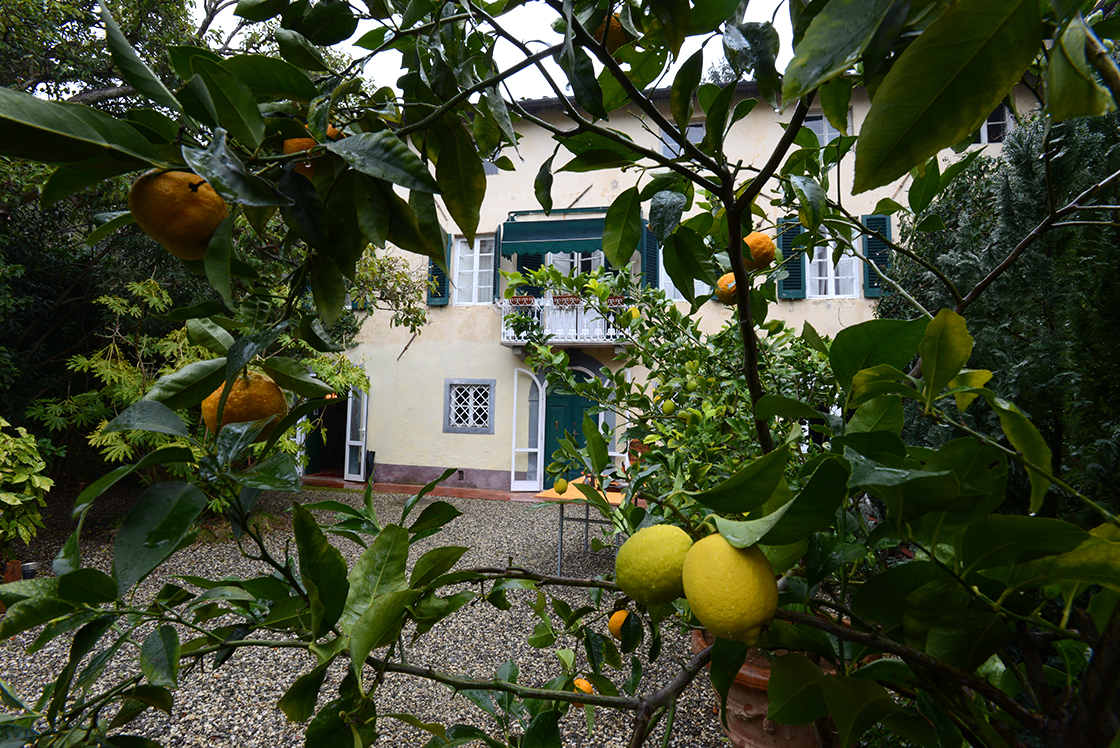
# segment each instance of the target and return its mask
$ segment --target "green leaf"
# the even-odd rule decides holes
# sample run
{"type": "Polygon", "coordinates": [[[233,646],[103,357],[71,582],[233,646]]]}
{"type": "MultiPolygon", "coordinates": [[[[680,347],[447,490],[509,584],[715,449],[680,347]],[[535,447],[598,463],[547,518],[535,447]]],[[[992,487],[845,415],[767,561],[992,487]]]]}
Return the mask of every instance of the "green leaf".
{"type": "MultiPolygon", "coordinates": [[[[110,487],[129,475],[157,465],[172,463],[190,463],[196,460],[190,448],[184,447],[166,447],[147,454],[135,464],[118,467],[87,486],[79,495],[75,502],[72,512],[72,518],[77,519],[89,506],[93,501],[110,487]]],[[[55,570],[59,575],[66,573],[55,561],[55,570]]],[[[146,427],[144,430],[153,430],[146,427]]],[[[156,433],[168,433],[162,431],[156,433]]]]}
{"type": "Polygon", "coordinates": [[[303,674],[297,678],[278,701],[277,705],[285,715],[289,722],[303,722],[311,718],[314,713],[320,691],[326,676],[327,669],[332,664],[333,659],[321,663],[308,672],[303,674]]]}
{"type": "Polygon", "coordinates": [[[926,513],[952,508],[961,491],[959,478],[950,470],[929,471],[923,470],[911,470],[888,467],[877,461],[866,458],[849,448],[845,448],[844,457],[851,463],[852,471],[848,484],[850,488],[863,488],[884,501],[892,525],[900,529],[909,525],[926,513]]]}
{"type": "Polygon", "coordinates": [[[57,618],[71,613],[75,610],[73,605],[55,597],[31,597],[14,603],[7,602],[7,610],[4,617],[0,621],[0,638],[7,640],[18,634],[57,618]]]}
{"type": "Polygon", "coordinates": [[[107,44],[114,64],[124,80],[149,100],[176,113],[181,112],[180,104],[174,96],[139,57],[123,34],[106,5],[102,2],[100,14],[105,30],[107,44]]]}
{"type": "Polygon", "coordinates": [[[295,492],[300,491],[300,480],[298,471],[293,457],[287,454],[278,452],[263,461],[257,462],[244,471],[233,475],[233,479],[242,486],[263,490],[295,492]]]}
{"type": "Polygon", "coordinates": [[[548,158],[542,165],[539,170],[534,181],[534,193],[537,200],[546,215],[550,214],[553,206],[553,202],[551,193],[553,181],[552,167],[554,155],[548,158]]]}
{"type": "Polygon", "coordinates": [[[286,171],[277,183],[278,190],[288,198],[288,204],[281,207],[281,213],[287,225],[310,247],[320,252],[329,252],[329,245],[327,239],[327,213],[323,202],[310,180],[292,171],[286,171]]]}
{"type": "Polygon", "coordinates": [[[949,6],[899,57],[876,92],[874,102],[861,128],[853,189],[856,194],[890,183],[938,152],[961,141],[976,131],[1020,79],[1038,55],[1043,35],[1038,1],[1032,0],[963,0],[949,6]]]}
{"type": "Polygon", "coordinates": [[[247,20],[258,22],[266,21],[282,13],[288,6],[288,0],[238,0],[234,14],[247,20]]]}
{"type": "Polygon", "coordinates": [[[591,59],[581,47],[573,47],[558,53],[554,58],[567,77],[577,103],[595,119],[609,119],[603,101],[603,92],[597,79],[591,59]]]}
{"type": "Polygon", "coordinates": [[[286,204],[289,200],[265,180],[249,173],[235,153],[226,144],[226,130],[218,127],[207,149],[203,150],[182,146],[182,157],[192,169],[207,180],[224,199],[248,206],[273,206],[286,204]]]}
{"type": "Polygon", "coordinates": [[[316,47],[309,42],[303,35],[289,29],[279,28],[273,32],[277,43],[280,56],[285,60],[298,68],[311,71],[329,71],[330,67],[316,47]]]}
{"type": "MultiPolygon", "coordinates": [[[[808,480],[797,494],[792,504],[787,504],[783,516],[759,541],[765,545],[776,546],[791,545],[807,537],[814,532],[825,530],[834,519],[847,496],[848,471],[841,460],[830,457],[821,461],[808,480]]],[[[769,510],[769,506],[764,506],[763,510],[769,510]]],[[[775,492],[776,499],[781,492],[775,492]]]]}
{"type": "Polygon", "coordinates": [[[764,504],[775,491],[782,479],[785,467],[789,456],[788,445],[783,445],[773,451],[749,463],[740,469],[731,477],[713,488],[700,492],[688,492],[693,499],[716,512],[727,513],[744,513],[764,504]]]}
{"type": "Polygon", "coordinates": [[[193,537],[194,522],[208,503],[206,497],[196,486],[179,482],[167,482],[154,485],[145,490],[126,515],[114,540],[113,549],[113,574],[117,581],[118,593],[123,595],[193,537]]]}
{"type": "Polygon", "coordinates": [[[677,125],[683,132],[691,122],[693,111],[693,100],[696,90],[699,86],[703,71],[703,51],[701,50],[693,54],[689,59],[682,63],[675,76],[671,87],[669,96],[670,110],[677,125]]]}
{"type": "Polygon", "coordinates": [[[901,710],[891,698],[889,693],[881,685],[867,679],[834,675],[824,677],[823,685],[825,703],[837,726],[840,745],[852,745],[868,729],[885,717],[901,710]]]}
{"type": "Polygon", "coordinates": [[[327,634],[342,615],[349,588],[346,563],[341,554],[325,537],[310,512],[298,503],[293,505],[293,531],[298,552],[300,574],[308,594],[312,619],[310,628],[312,637],[316,639],[327,634]]]}
{"type": "Polygon", "coordinates": [[[427,533],[443,526],[463,513],[448,502],[436,501],[424,508],[424,509],[416,520],[409,528],[409,533],[427,533]]]}
{"type": "Polygon", "coordinates": [[[141,400],[130,406],[102,429],[102,433],[131,430],[140,430],[177,436],[189,436],[189,431],[179,416],[162,403],[148,400],[141,400]]]}
{"type": "Polygon", "coordinates": [[[623,191],[614,201],[608,209],[604,222],[603,251],[607,260],[612,266],[620,268],[628,264],[638,247],[641,236],[641,203],[637,187],[632,187],[623,191]]]}
{"type": "Polygon", "coordinates": [[[705,246],[701,236],[687,227],[682,226],[668,236],[662,248],[662,257],[666,272],[683,295],[691,301],[694,300],[694,287],[693,279],[700,279],[712,285],[718,278],[714,277],[713,267],[710,258],[710,252],[705,246]]]}
{"type": "Polygon", "coordinates": [[[415,601],[421,593],[417,590],[404,589],[378,595],[374,598],[350,630],[350,653],[353,670],[362,683],[361,676],[366,658],[374,649],[387,644],[393,640],[406,611],[406,606],[415,601]]]}
{"type": "Polygon", "coordinates": [[[1069,22],[1069,24],[1050,52],[1046,76],[1046,108],[1052,122],[1057,123],[1073,118],[1101,116],[1114,110],[1116,106],[1108,90],[1099,83],[1093,69],[1088,63],[1086,46],[1088,37],[1091,33],[1080,14],[1069,22]]]}
{"type": "Polygon", "coordinates": [[[246,85],[258,101],[289,100],[304,104],[308,103],[317,96],[318,92],[313,82],[303,70],[296,66],[277,58],[264,55],[237,55],[221,62],[222,67],[234,75],[246,85]]]}
{"type": "Polygon", "coordinates": [[[558,171],[565,172],[574,172],[579,173],[629,167],[635,162],[632,155],[608,149],[593,149],[581,152],[574,158],[562,166],[558,171]]]}
{"type": "Polygon", "coordinates": [[[423,588],[451,569],[469,548],[457,546],[443,546],[431,550],[421,556],[415,563],[409,583],[410,587],[417,589],[423,588]]]}
{"type": "MultiPolygon", "coordinates": [[[[131,407],[142,405],[155,413],[154,406],[162,404],[165,409],[182,409],[198,405],[217,388],[221,387],[225,378],[226,358],[217,358],[188,364],[177,371],[160,378],[142,400],[131,407]]],[[[182,435],[186,435],[186,429],[184,425],[182,435]]],[[[148,410],[143,413],[151,418],[148,410]]]]}
{"type": "Polygon", "coordinates": [[[1008,589],[1017,589],[1025,587],[1040,587],[1053,584],[1067,584],[1073,582],[1085,584],[1097,584],[1115,591],[1120,591],[1120,545],[1093,534],[1073,551],[1016,564],[1012,567],[1007,583],[1008,589]]]}
{"type": "Polygon", "coordinates": [[[797,197],[799,207],[798,212],[801,225],[810,230],[815,230],[820,224],[824,217],[827,207],[827,198],[821,186],[813,178],[801,176],[791,176],[791,184],[797,197]]]}
{"type": "Polygon", "coordinates": [[[922,364],[922,372],[926,384],[925,399],[927,406],[932,405],[937,396],[961,371],[971,355],[973,342],[963,317],[948,309],[942,309],[928,325],[919,347],[922,364]]]}
{"type": "Polygon", "coordinates": [[[327,143],[326,148],[344,159],[355,169],[371,177],[396,184],[407,189],[437,194],[440,190],[438,183],[431,175],[427,167],[406,143],[389,130],[374,133],[363,133],[340,140],[327,143]]]}
{"type": "Polygon", "coordinates": [[[95,220],[100,219],[106,219],[93,231],[89,235],[86,239],[87,246],[93,246],[117,229],[129,225],[133,224],[135,221],[130,211],[124,211],[94,216],[95,220]]]}
{"type": "Polygon", "coordinates": [[[821,413],[811,406],[799,400],[779,395],[765,394],[755,404],[755,418],[763,420],[775,417],[791,419],[822,419],[821,413]]]}
{"type": "Polygon", "coordinates": [[[960,562],[963,571],[962,576],[968,576],[971,572],[990,568],[1007,566],[1071,551],[1090,538],[1087,533],[1075,525],[1055,519],[1006,515],[994,515],[982,519],[967,528],[961,541],[960,562]]]}
{"type": "Polygon", "coordinates": [[[185,327],[189,341],[193,344],[201,346],[220,355],[224,355],[235,340],[225,329],[208,319],[204,318],[193,318],[186,321],[185,327]]]}
{"type": "Polygon", "coordinates": [[[828,714],[828,708],[825,702],[823,685],[824,675],[819,666],[803,654],[791,653],[777,658],[771,663],[768,686],[769,704],[767,718],[781,725],[801,725],[808,724],[828,714]]]}
{"type": "Polygon", "coordinates": [[[650,6],[657,19],[661,22],[664,38],[675,59],[679,55],[680,49],[690,29],[690,22],[691,10],[689,0],[652,0],[650,6]]]}
{"type": "Polygon", "coordinates": [[[227,130],[237,141],[251,150],[257,150],[265,137],[265,123],[259,111],[255,97],[250,89],[237,77],[222,66],[203,57],[198,57],[192,60],[192,70],[201,77],[214,105],[219,124],[227,130]]]}
{"type": "Polygon", "coordinates": [[[409,532],[399,525],[387,525],[354,565],[349,575],[349,590],[340,624],[347,633],[376,597],[407,588],[406,572],[409,544],[409,532]]]}
{"type": "Polygon", "coordinates": [[[297,360],[279,356],[272,356],[263,362],[262,369],[284,389],[292,391],[303,397],[312,398],[323,397],[334,392],[334,388],[314,376],[306,364],[297,360]]]}
{"type": "Polygon", "coordinates": [[[484,168],[474,143],[464,127],[458,126],[452,132],[450,138],[441,143],[439,158],[436,164],[436,182],[448,211],[468,242],[473,244],[480,218],[480,208],[486,192],[487,180],[484,168]]]}
{"type": "Polygon", "coordinates": [[[98,110],[79,105],[47,101],[9,88],[0,88],[0,155],[50,164],[70,164],[90,168],[117,170],[139,169],[151,165],[167,165],[152,145],[133,127],[98,110]]]}
{"type": "Polygon", "coordinates": [[[679,224],[688,202],[687,196],[679,192],[663,190],[654,194],[650,207],[649,227],[658,240],[663,243],[666,239],[679,224]]]}
{"type": "Polygon", "coordinates": [[[58,593],[61,598],[67,601],[97,605],[112,602],[118,599],[117,583],[105,573],[97,569],[91,568],[79,568],[59,576],[59,582],[58,593]]]}
{"type": "Polygon", "coordinates": [[[142,643],[140,651],[140,666],[150,685],[177,689],[177,677],[180,659],[180,644],[178,635],[174,627],[167,625],[161,625],[150,633],[142,643]]]}
{"type": "Polygon", "coordinates": [[[1030,513],[1036,513],[1041,509],[1043,501],[1050,485],[1050,480],[1041,470],[1050,470],[1052,463],[1051,451],[1039,431],[1016,405],[997,396],[985,389],[982,393],[998,416],[1003,431],[1014,448],[1021,453],[1026,460],[1036,467],[1026,466],[1031,485],[1030,513]]]}
{"type": "Polygon", "coordinates": [[[918,318],[910,321],[883,319],[872,320],[845,328],[837,334],[830,349],[830,361],[834,374],[843,390],[851,391],[853,377],[861,370],[885,363],[900,370],[908,364],[915,354],[924,335],[928,319],[918,318]]]}
{"type": "Polygon", "coordinates": [[[893,5],[893,0],[834,0],[823,7],[813,19],[797,47],[795,56],[786,67],[782,95],[784,102],[793,102],[845,71],[856,62],[893,5]]]}
{"type": "Polygon", "coordinates": [[[863,403],[856,411],[846,426],[845,433],[854,433],[878,431],[886,431],[896,434],[901,434],[904,424],[904,414],[901,397],[887,395],[873,398],[863,403]]]}
{"type": "Polygon", "coordinates": [[[208,243],[206,252],[203,259],[203,264],[207,280],[222,299],[226,308],[231,310],[235,308],[230,284],[231,272],[231,264],[233,253],[232,236],[234,221],[234,215],[230,214],[224,219],[214,231],[208,243]]]}
{"type": "Polygon", "coordinates": [[[338,266],[330,257],[324,254],[316,253],[307,261],[311,271],[310,284],[315,305],[324,323],[330,325],[336,321],[341,313],[344,305],[347,291],[345,278],[338,266]]]}
{"type": "Polygon", "coordinates": [[[915,216],[921,213],[933,202],[940,190],[942,183],[938,157],[932,157],[928,161],[912,170],[913,180],[907,194],[910,207],[915,216]]]}
{"type": "Polygon", "coordinates": [[[717,638],[713,645],[710,666],[710,676],[712,684],[719,696],[721,712],[726,715],[727,700],[729,692],[734,685],[748,653],[750,647],[743,642],[733,641],[717,638]]]}

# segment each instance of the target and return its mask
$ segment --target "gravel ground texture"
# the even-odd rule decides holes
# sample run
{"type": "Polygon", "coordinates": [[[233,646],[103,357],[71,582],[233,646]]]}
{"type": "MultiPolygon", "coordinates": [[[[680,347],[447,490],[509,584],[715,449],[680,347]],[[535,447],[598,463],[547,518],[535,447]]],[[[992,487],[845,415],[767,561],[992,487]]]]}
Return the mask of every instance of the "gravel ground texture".
{"type": "MultiPolygon", "coordinates": [[[[215,670],[210,660],[181,676],[171,716],[150,709],[127,730],[155,739],[165,746],[293,748],[304,745],[305,724],[290,724],[275,704],[297,677],[314,667],[315,659],[302,650],[257,648],[240,651],[215,670]]],[[[535,592],[510,592],[511,609],[501,611],[478,598],[419,638],[406,652],[407,662],[456,675],[486,678],[510,658],[519,666],[519,684],[541,686],[561,672],[555,653],[558,648],[576,651],[578,669],[587,670],[581,642],[566,636],[547,649],[537,649],[525,643],[538,620],[528,605],[535,592]]],[[[431,501],[448,501],[463,513],[440,532],[411,546],[409,567],[425,551],[444,544],[469,547],[456,568],[513,565],[544,574],[555,574],[559,512],[556,507],[514,502],[428,496],[413,511],[413,518],[431,501]]],[[[376,691],[378,746],[425,746],[433,736],[387,714],[412,713],[424,722],[473,724],[501,740],[500,728],[491,716],[445,686],[411,676],[390,674],[376,691]]],[[[180,575],[249,577],[269,572],[262,564],[244,558],[218,527],[176,554],[139,587],[140,600],[180,575]]],[[[69,655],[70,637],[59,636],[33,655],[25,652],[39,631],[35,630],[0,643],[0,675],[26,699],[33,700],[64,666],[69,655]]],[[[680,696],[669,746],[697,748],[729,745],[712,710],[716,699],[704,672],[680,696]]],[[[591,732],[583,710],[571,709],[560,722],[565,745],[622,748],[629,743],[631,714],[596,707],[591,732]]],[[[645,669],[638,693],[649,693],[668,681],[691,656],[687,635],[665,624],[662,655],[653,664],[647,663],[648,636],[639,649],[645,669]]],[[[613,552],[585,550],[582,528],[566,525],[563,576],[587,578],[612,572],[613,552]]],[[[105,570],[110,569],[113,507],[94,506],[82,560],[105,570]]],[[[293,497],[288,493],[265,495],[258,507],[275,519],[268,537],[273,552],[282,555],[292,536],[286,511],[293,497]]],[[[379,494],[373,496],[377,515],[382,524],[399,520],[407,495],[379,494]]],[[[329,499],[360,506],[363,496],[357,492],[306,490],[296,498],[305,503],[329,499]]],[[[331,667],[320,693],[319,706],[334,698],[348,660],[342,658],[331,667]]],[[[548,588],[574,607],[589,603],[587,590],[548,588]]],[[[353,542],[331,536],[351,567],[363,550],[353,542]]],[[[60,540],[43,540],[32,550],[48,562],[60,540]]],[[[122,675],[133,662],[129,655],[112,664],[104,678],[122,675]]],[[[628,665],[623,673],[605,666],[604,673],[619,686],[630,674],[628,665]]],[[[646,745],[663,745],[660,726],[646,745]]],[[[62,529],[65,512],[51,520],[53,529],[62,529]]],[[[329,521],[333,515],[322,512],[319,521],[329,521]]],[[[602,609],[610,611],[609,592],[602,609]]]]}

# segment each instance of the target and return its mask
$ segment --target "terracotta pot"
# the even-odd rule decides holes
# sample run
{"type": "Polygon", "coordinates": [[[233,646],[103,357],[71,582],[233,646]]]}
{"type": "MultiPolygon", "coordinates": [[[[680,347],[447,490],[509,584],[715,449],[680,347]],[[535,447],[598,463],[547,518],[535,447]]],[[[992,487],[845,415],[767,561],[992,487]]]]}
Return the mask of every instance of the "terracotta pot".
{"type": "Polygon", "coordinates": [[[559,307],[572,307],[579,306],[582,300],[579,296],[567,294],[568,295],[554,295],[552,298],[553,305],[559,307]]]}
{"type": "Polygon", "coordinates": [[[536,300],[536,297],[527,295],[523,296],[514,296],[508,299],[511,306],[533,306],[536,300]]]}
{"type": "MultiPolygon", "coordinates": [[[[777,746],[788,748],[823,748],[832,742],[823,742],[814,724],[802,725],[783,725],[775,723],[766,718],[769,704],[768,694],[769,664],[757,649],[751,649],[728,694],[726,726],[722,728],[732,744],[741,748],[773,748],[777,746]]],[[[697,654],[713,642],[714,638],[707,631],[693,630],[691,642],[693,652],[697,654]]]]}
{"type": "Polygon", "coordinates": [[[630,464],[635,465],[641,461],[643,455],[650,451],[651,447],[639,439],[631,439],[628,446],[630,464]]]}

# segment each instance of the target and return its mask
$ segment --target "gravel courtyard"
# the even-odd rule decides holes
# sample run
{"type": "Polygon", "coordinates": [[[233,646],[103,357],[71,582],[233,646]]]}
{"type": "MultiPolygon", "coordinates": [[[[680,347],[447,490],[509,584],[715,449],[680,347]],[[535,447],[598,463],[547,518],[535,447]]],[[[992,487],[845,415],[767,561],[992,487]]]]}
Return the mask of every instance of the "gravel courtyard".
{"type": "MultiPolygon", "coordinates": [[[[166,746],[210,746],[214,748],[293,748],[303,745],[304,725],[288,723],[275,704],[295,679],[314,665],[314,657],[294,649],[242,650],[217,670],[209,662],[180,679],[172,717],[150,709],[130,731],[152,737],[166,746]]],[[[538,619],[527,605],[528,593],[510,593],[511,609],[502,612],[479,598],[436,626],[407,651],[407,662],[459,675],[488,677],[509,658],[518,663],[522,685],[541,685],[561,671],[554,650],[564,648],[577,652],[577,667],[585,668],[581,643],[569,637],[542,651],[525,644],[538,619]]],[[[428,496],[413,512],[412,519],[432,500],[452,502],[463,514],[434,536],[413,545],[409,565],[425,551],[440,544],[470,547],[456,568],[514,565],[545,574],[555,574],[559,509],[525,503],[428,496]]],[[[377,692],[379,746],[426,746],[432,735],[386,715],[409,711],[424,722],[473,724],[499,738],[497,726],[491,717],[444,686],[403,675],[390,675],[377,692]]],[[[268,573],[262,565],[243,559],[234,543],[206,532],[194,545],[178,553],[141,586],[140,595],[152,595],[163,583],[185,574],[216,578],[268,573]]],[[[67,659],[69,640],[62,636],[34,655],[24,653],[37,631],[0,644],[0,675],[26,699],[35,700],[44,684],[54,678],[67,659]]],[[[698,748],[728,745],[713,714],[714,694],[702,673],[679,698],[671,746],[698,748]]],[[[598,708],[590,735],[582,710],[570,710],[561,723],[566,745],[623,748],[629,740],[629,715],[598,708]]],[[[648,637],[639,650],[646,668],[639,692],[649,692],[668,680],[691,655],[686,635],[663,626],[664,651],[654,665],[644,661],[648,637]]],[[[590,577],[611,572],[612,552],[584,552],[582,530],[566,525],[563,576],[590,577]]],[[[281,554],[291,537],[286,511],[293,496],[274,493],[263,498],[260,507],[280,518],[270,536],[273,552],[281,554]]],[[[84,560],[107,570],[111,564],[110,531],[84,544],[84,560]]],[[[407,495],[377,494],[375,498],[377,516],[382,525],[398,521],[407,495]]],[[[361,493],[307,489],[296,498],[303,503],[331,499],[360,506],[361,493]]],[[[336,661],[320,693],[320,705],[334,697],[346,665],[336,661]]],[[[333,541],[351,566],[363,550],[350,541],[335,537],[333,541]]],[[[561,593],[573,607],[587,603],[586,591],[572,589],[561,593]]],[[[630,674],[605,667],[603,672],[618,685],[630,674]]],[[[662,745],[660,730],[646,745],[662,745]]]]}

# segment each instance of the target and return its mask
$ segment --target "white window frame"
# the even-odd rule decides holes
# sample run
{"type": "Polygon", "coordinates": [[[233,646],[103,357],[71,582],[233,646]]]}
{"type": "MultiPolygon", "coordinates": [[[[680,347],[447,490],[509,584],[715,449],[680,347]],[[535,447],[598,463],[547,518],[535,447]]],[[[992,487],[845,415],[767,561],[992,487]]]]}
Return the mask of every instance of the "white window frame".
{"type": "Polygon", "coordinates": [[[496,379],[445,379],[444,392],[444,408],[443,433],[478,434],[494,434],[494,424],[496,379]],[[483,407],[487,409],[486,422],[465,425],[456,421],[452,416],[453,403],[458,388],[470,387],[472,391],[478,393],[485,392],[487,400],[483,407]]]}
{"type": "Polygon", "coordinates": [[[981,126],[974,143],[980,145],[1001,144],[1014,126],[1014,119],[1009,108],[1005,104],[1000,104],[986,119],[981,126]],[[989,129],[994,126],[1002,128],[997,137],[993,139],[989,129]]]}
{"type": "MultiPolygon", "coordinates": [[[[659,287],[665,292],[667,298],[672,301],[687,301],[682,293],[675,285],[672,279],[665,270],[663,259],[664,255],[663,252],[658,252],[659,287]]],[[[694,280],[694,296],[702,296],[711,292],[711,286],[699,280],[694,280]]]]}
{"type": "Polygon", "coordinates": [[[469,244],[464,236],[456,237],[454,241],[454,265],[452,302],[458,306],[490,304],[493,302],[493,289],[494,263],[498,261],[493,234],[476,235],[474,244],[469,244]],[[480,270],[480,260],[485,257],[490,257],[490,268],[480,270]],[[471,259],[471,270],[463,270],[463,266],[467,257],[471,259]],[[465,274],[469,274],[465,282],[461,283],[465,274]],[[488,247],[488,251],[482,251],[488,247]]]}
{"type": "Polygon", "coordinates": [[[806,299],[851,298],[859,298],[861,294],[861,283],[860,264],[855,256],[846,250],[838,263],[834,264],[832,258],[835,248],[834,242],[826,242],[813,248],[812,256],[806,251],[804,260],[807,264],[805,275],[805,283],[806,299]],[[839,282],[846,279],[851,279],[852,288],[851,293],[838,293],[836,289],[839,282]],[[818,284],[823,280],[826,286],[824,293],[818,290],[818,284]],[[847,267],[848,273],[841,274],[841,269],[847,267]]]}
{"type": "Polygon", "coordinates": [[[820,146],[825,146],[841,135],[840,131],[834,128],[822,111],[808,114],[805,118],[803,125],[813,131],[817,138],[820,146]]]}
{"type": "MultiPolygon", "coordinates": [[[[605,255],[601,249],[586,253],[573,252],[563,253],[547,253],[544,259],[544,265],[556,268],[563,275],[570,276],[582,273],[589,273],[598,268],[606,266],[605,255]]],[[[551,298],[552,292],[550,291],[547,296],[551,298]]]]}
{"type": "MultiPolygon", "coordinates": [[[[699,144],[703,139],[705,135],[705,120],[699,120],[688,123],[684,133],[686,138],[690,143],[699,144]]],[[[664,133],[662,133],[661,151],[664,156],[671,158],[675,158],[681,155],[682,150],[679,144],[664,133]]]]}

